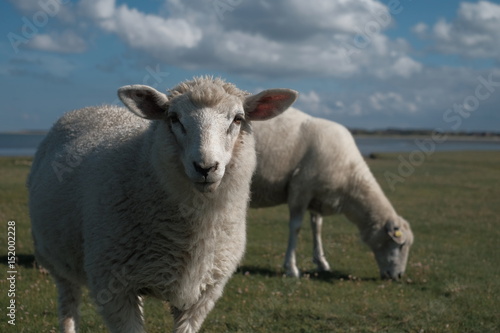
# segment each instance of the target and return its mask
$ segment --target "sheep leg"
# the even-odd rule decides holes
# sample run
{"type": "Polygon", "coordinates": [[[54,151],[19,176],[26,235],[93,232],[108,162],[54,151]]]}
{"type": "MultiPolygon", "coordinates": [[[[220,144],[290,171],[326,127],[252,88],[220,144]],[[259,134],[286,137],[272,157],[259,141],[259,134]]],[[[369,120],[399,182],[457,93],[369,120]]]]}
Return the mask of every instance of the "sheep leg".
{"type": "Polygon", "coordinates": [[[289,235],[288,245],[285,257],[285,261],[284,266],[287,276],[294,277],[300,277],[300,273],[297,267],[296,262],[296,250],[298,239],[298,237],[305,212],[305,208],[290,208],[289,235]]]}
{"type": "Polygon", "coordinates": [[[316,213],[311,212],[310,215],[311,226],[313,237],[313,261],[317,266],[319,271],[330,271],[330,267],[325,257],[322,242],[322,236],[321,238],[322,231],[323,217],[316,213]]]}
{"type": "Polygon", "coordinates": [[[60,277],[54,276],[58,292],[58,300],[59,308],[58,306],[60,331],[63,333],[74,333],[78,332],[79,320],[79,306],[81,299],[81,286],[66,279],[60,277]]]}
{"type": "Polygon", "coordinates": [[[142,314],[142,302],[141,298],[133,293],[128,293],[122,292],[114,294],[109,301],[102,305],[100,311],[109,329],[113,333],[144,333],[143,319],[142,314]]]}
{"type": "Polygon", "coordinates": [[[223,288],[228,279],[214,286],[208,287],[199,300],[192,306],[186,309],[182,310],[172,306],[171,309],[174,319],[174,333],[196,333],[200,328],[207,315],[213,308],[217,299],[222,295],[223,288]]]}

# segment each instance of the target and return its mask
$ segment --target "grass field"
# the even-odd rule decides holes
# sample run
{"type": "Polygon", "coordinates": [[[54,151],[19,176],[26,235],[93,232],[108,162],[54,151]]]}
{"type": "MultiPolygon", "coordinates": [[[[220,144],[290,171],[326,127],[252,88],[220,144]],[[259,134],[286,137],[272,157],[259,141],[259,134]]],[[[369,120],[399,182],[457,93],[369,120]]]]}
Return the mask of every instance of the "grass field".
{"type": "MultiPolygon", "coordinates": [[[[479,332],[500,332],[500,152],[458,152],[454,153],[435,153],[428,158],[391,191],[385,178],[387,172],[398,174],[398,154],[379,154],[376,159],[369,160],[370,167],[399,213],[411,223],[415,238],[405,277],[400,283],[378,280],[378,270],[371,251],[359,241],[356,228],[342,216],[326,217],[323,230],[325,250],[334,272],[316,274],[311,260],[312,250],[310,228],[306,220],[303,226],[297,257],[300,269],[307,274],[301,279],[284,278],[282,266],[287,237],[287,209],[283,206],[270,209],[250,210],[248,222],[248,247],[242,266],[229,282],[222,297],[203,325],[202,332],[479,332]]],[[[0,219],[3,228],[0,234],[0,254],[2,258],[0,288],[1,311],[0,332],[57,332],[56,293],[51,278],[34,268],[33,251],[27,207],[27,194],[24,184],[30,165],[29,158],[0,158],[0,219]],[[16,221],[16,252],[18,259],[15,290],[16,312],[15,328],[7,323],[8,290],[10,285],[5,278],[7,270],[7,221],[16,221]]],[[[167,305],[148,298],[145,311],[148,332],[171,332],[172,322],[167,305]]],[[[82,333],[106,332],[87,295],[82,308],[82,333]]]]}

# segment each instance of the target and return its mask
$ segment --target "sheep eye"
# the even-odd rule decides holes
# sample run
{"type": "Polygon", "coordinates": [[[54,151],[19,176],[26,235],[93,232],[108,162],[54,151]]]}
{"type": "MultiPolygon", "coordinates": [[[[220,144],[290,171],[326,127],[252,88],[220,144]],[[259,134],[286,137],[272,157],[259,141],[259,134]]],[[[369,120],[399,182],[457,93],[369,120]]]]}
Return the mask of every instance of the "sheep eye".
{"type": "Polygon", "coordinates": [[[234,124],[238,125],[242,124],[241,123],[244,119],[243,115],[239,114],[237,115],[236,115],[233,121],[234,124]]]}
{"type": "Polygon", "coordinates": [[[173,113],[171,114],[169,114],[168,119],[171,125],[171,126],[177,124],[179,125],[183,133],[186,133],[186,131],[177,114],[173,113]]]}
{"type": "Polygon", "coordinates": [[[168,118],[172,125],[173,124],[178,123],[180,122],[179,118],[177,114],[170,114],[168,117],[168,118]]]}

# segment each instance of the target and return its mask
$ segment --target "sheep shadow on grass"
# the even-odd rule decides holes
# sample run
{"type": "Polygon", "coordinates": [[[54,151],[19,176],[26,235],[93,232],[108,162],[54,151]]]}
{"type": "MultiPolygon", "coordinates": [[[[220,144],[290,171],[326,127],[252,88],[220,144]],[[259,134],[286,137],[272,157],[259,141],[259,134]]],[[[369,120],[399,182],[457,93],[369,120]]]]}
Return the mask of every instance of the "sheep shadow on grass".
{"type": "MultiPolygon", "coordinates": [[[[26,268],[34,268],[38,267],[35,258],[33,254],[16,254],[15,259],[16,257],[15,262],[16,266],[18,266],[26,268]]],[[[10,256],[2,255],[4,256],[0,256],[0,262],[5,265],[8,266],[10,262],[9,261],[10,256]]]]}
{"type": "MultiPolygon", "coordinates": [[[[301,278],[307,278],[315,280],[333,283],[336,281],[342,281],[346,280],[355,281],[375,281],[378,279],[374,277],[370,278],[364,277],[362,278],[354,276],[345,272],[335,270],[329,271],[322,271],[311,270],[302,272],[301,278]]],[[[243,265],[238,268],[236,274],[249,275],[258,275],[266,277],[282,278],[286,274],[281,270],[274,270],[257,266],[247,265],[243,265]]]]}
{"type": "MultiPolygon", "coordinates": [[[[323,271],[309,270],[302,273],[301,277],[326,282],[331,282],[347,280],[356,281],[376,281],[376,278],[359,278],[345,272],[335,270],[329,271],[323,271]]],[[[266,277],[281,278],[285,276],[284,272],[280,270],[274,270],[257,266],[249,265],[245,265],[238,268],[235,274],[248,275],[258,275],[266,277]]],[[[15,264],[18,266],[25,268],[36,268],[41,269],[41,266],[38,265],[33,254],[17,254],[15,264]]],[[[5,255],[0,256],[0,262],[7,266],[9,257],[5,255]]]]}

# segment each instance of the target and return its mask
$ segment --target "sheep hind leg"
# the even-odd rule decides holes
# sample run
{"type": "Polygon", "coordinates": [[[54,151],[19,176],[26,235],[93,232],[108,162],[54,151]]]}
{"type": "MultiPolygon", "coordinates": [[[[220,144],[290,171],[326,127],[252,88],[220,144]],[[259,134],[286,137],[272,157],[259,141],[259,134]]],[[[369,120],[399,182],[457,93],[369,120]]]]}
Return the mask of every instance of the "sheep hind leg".
{"type": "Polygon", "coordinates": [[[300,277],[300,272],[296,264],[296,249],[298,241],[298,236],[300,231],[303,218],[305,213],[305,209],[301,207],[299,208],[294,208],[290,207],[289,235],[287,250],[285,257],[284,267],[286,272],[286,275],[292,277],[300,277]]]}
{"type": "Polygon", "coordinates": [[[58,303],[59,321],[60,331],[63,333],[77,333],[79,328],[79,307],[81,299],[81,286],[66,279],[54,276],[58,292],[58,303]]]}
{"type": "Polygon", "coordinates": [[[316,213],[311,212],[310,215],[311,226],[313,237],[313,262],[317,265],[318,271],[330,271],[330,266],[325,257],[322,242],[322,231],[323,217],[316,213]]]}

